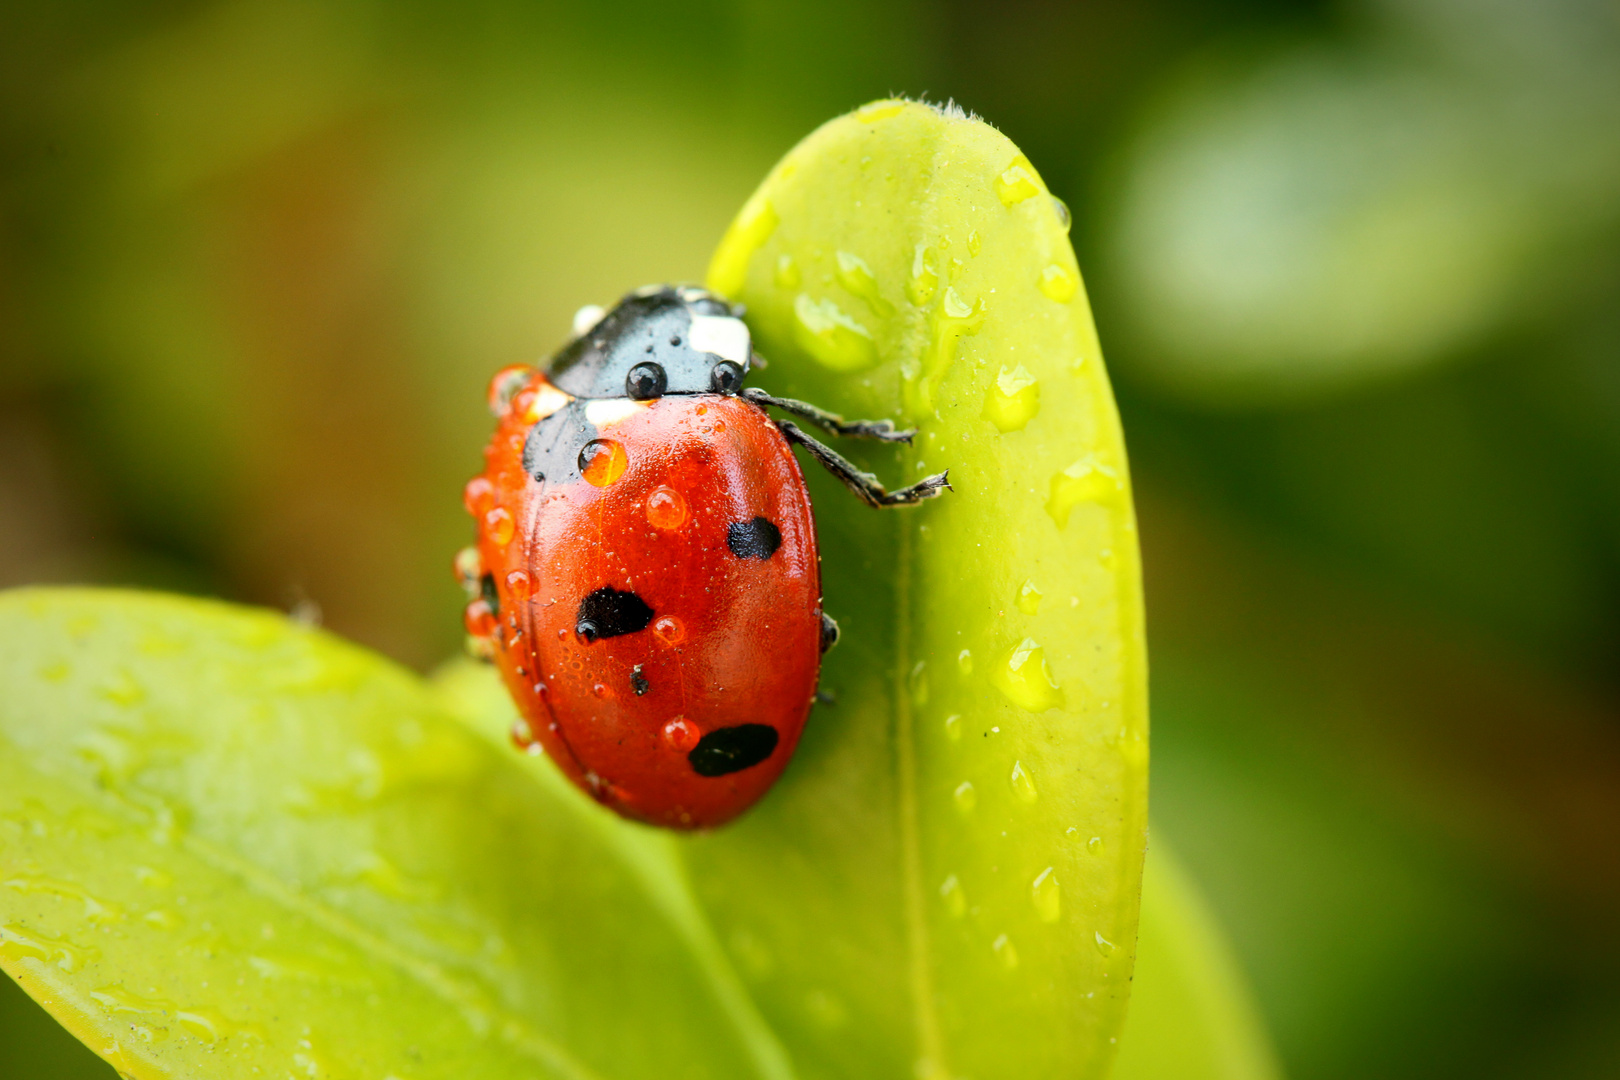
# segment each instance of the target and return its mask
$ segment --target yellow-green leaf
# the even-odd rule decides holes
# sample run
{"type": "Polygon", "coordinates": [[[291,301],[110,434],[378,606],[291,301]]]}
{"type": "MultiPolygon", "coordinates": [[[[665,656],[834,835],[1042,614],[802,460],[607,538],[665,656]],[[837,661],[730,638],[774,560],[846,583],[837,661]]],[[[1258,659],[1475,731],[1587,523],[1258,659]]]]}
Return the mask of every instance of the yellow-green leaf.
{"type": "Polygon", "coordinates": [[[1137,553],[1123,443],[1062,215],[1017,147],[980,122],[920,105],[883,101],[823,127],[787,157],[747,206],[716,255],[711,282],[748,305],[768,389],[864,416],[892,416],[921,428],[913,449],[851,447],[852,456],[897,483],[948,467],[957,490],[918,510],[871,512],[821,474],[813,474],[827,605],[846,630],[823,675],[838,703],[818,710],[782,783],[741,822],[713,834],[677,838],[615,820],[505,743],[512,709],[487,671],[456,666],[441,681],[442,700],[486,736],[464,734],[409,676],[359,651],[270,617],[181,601],[82,593],[13,595],[0,603],[0,869],[0,921],[15,929],[0,962],[73,1029],[133,1075],[600,1076],[1103,1077],[1120,1031],[1132,971],[1146,806],[1146,699],[1137,553]]]}
{"type": "Polygon", "coordinates": [[[786,1076],[779,1049],[696,926],[659,836],[642,832],[612,843],[575,793],[532,783],[516,754],[488,746],[440,710],[423,682],[379,657],[271,614],[154,595],[38,590],[0,594],[0,964],[80,1038],[130,1077],[568,1078],[786,1076]]]}
{"type": "Polygon", "coordinates": [[[1198,892],[1155,828],[1153,847],[1144,872],[1141,925],[1132,1003],[1111,1080],[1279,1080],[1280,1072],[1243,979],[1220,930],[1198,892]]]}
{"type": "Polygon", "coordinates": [[[754,381],[775,393],[920,428],[911,449],[841,447],[895,485],[948,467],[955,491],[918,509],[872,512],[808,465],[822,547],[825,605],[845,634],[827,658],[822,682],[838,703],[815,711],[791,770],[764,803],[732,828],[684,844],[694,887],[769,1021],[806,1075],[1014,1077],[1102,1075],[1120,1027],[1132,968],[1146,809],[1147,714],[1137,544],[1121,433],[1062,211],[1016,145],[981,121],[919,104],[885,100],[825,125],[788,154],[753,196],[715,254],[708,283],[746,305],[757,348],[770,362],[754,381]]]}

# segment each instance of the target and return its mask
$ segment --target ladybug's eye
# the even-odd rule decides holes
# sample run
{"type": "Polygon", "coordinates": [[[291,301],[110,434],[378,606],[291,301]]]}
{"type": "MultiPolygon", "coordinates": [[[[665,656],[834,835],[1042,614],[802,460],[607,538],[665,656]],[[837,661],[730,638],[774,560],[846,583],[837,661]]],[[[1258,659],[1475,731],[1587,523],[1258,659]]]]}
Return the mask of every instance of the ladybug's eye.
{"type": "Polygon", "coordinates": [[[712,368],[711,375],[711,387],[715,392],[723,394],[734,394],[741,386],[743,378],[743,369],[733,361],[721,361],[712,368]]]}
{"type": "Polygon", "coordinates": [[[626,379],[626,392],[628,397],[635,400],[645,400],[659,398],[665,393],[667,382],[665,371],[660,364],[650,362],[636,364],[629,372],[626,379]]]}

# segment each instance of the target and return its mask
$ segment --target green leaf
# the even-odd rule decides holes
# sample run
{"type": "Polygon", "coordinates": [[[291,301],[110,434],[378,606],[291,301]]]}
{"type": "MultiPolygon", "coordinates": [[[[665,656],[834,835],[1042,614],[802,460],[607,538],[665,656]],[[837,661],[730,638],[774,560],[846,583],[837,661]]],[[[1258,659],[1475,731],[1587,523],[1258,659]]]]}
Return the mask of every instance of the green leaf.
{"type": "Polygon", "coordinates": [[[1129,1018],[1111,1080],[1280,1080],[1280,1072],[1243,978],[1220,930],[1195,887],[1155,826],[1153,849],[1145,867],[1136,974],[1129,1018]]]}
{"type": "Polygon", "coordinates": [[[746,304],[756,347],[771,363],[756,383],[860,417],[894,417],[920,430],[912,449],[842,447],[894,484],[947,468],[956,491],[915,510],[869,511],[811,466],[827,608],[845,630],[822,675],[838,704],[814,712],[790,772],[765,801],[734,827],[684,845],[694,887],[769,1021],[807,1076],[1101,1076],[1121,1024],[1132,966],[1146,811],[1147,712],[1137,543],[1120,428],[1062,211],[1016,146],[983,122],[918,104],[885,100],[826,124],[787,155],[745,206],[711,262],[709,285],[746,304]]]}
{"type": "Polygon", "coordinates": [[[606,835],[596,809],[558,785],[533,784],[516,754],[488,747],[440,709],[418,678],[362,650],[273,615],[154,595],[39,590],[0,595],[0,967],[119,1070],[134,1077],[565,1077],[671,1076],[713,1077],[784,1076],[780,1053],[707,943],[694,935],[690,906],[667,857],[668,838],[644,831],[606,835]]]}
{"type": "Polygon", "coordinates": [[[1119,427],[1060,210],[1014,145],[982,123],[919,105],[881,101],[816,132],[772,173],[717,252],[711,279],[746,304],[772,389],[864,416],[894,416],[922,428],[914,448],[851,450],[892,481],[948,467],[957,490],[915,511],[871,512],[821,474],[813,475],[828,607],[845,625],[822,679],[838,704],[817,711],[784,781],[739,824],[709,835],[675,837],[618,821],[563,784],[547,764],[508,749],[512,707],[487,671],[456,665],[441,678],[442,701],[485,735],[474,740],[405,673],[331,639],[267,616],[177,600],[86,593],[21,593],[0,600],[0,868],[5,967],[72,1029],[131,1075],[602,1076],[1104,1076],[1123,1020],[1134,950],[1147,795],[1145,671],[1135,530],[1119,427]]]}

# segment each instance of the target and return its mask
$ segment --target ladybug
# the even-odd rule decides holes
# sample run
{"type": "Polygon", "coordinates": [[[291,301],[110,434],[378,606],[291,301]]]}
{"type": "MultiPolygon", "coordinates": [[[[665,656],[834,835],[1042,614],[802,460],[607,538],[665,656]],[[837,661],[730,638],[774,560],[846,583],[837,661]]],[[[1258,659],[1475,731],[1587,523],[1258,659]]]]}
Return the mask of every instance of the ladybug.
{"type": "Polygon", "coordinates": [[[823,611],[812,503],[791,445],[801,447],[871,507],[905,506],[934,497],[949,487],[945,472],[892,492],[789,420],[773,420],[765,407],[778,409],[834,434],[908,443],[914,434],[886,421],[848,421],[810,405],[743,386],[752,369],[763,366],[738,308],[700,287],[653,286],[631,293],[609,312],[587,307],[575,319],[575,336],[542,371],[519,365],[496,373],[488,395],[498,425],[485,451],[486,469],[466,485],[463,501],[477,523],[477,544],[457,555],[456,569],[470,597],[464,616],[472,651],[494,661],[520,710],[512,738],[522,748],[549,756],[575,785],[625,817],[680,829],[723,824],[751,806],[778,779],[792,754],[816,696],[821,655],[837,641],[838,627],[823,611]]]}

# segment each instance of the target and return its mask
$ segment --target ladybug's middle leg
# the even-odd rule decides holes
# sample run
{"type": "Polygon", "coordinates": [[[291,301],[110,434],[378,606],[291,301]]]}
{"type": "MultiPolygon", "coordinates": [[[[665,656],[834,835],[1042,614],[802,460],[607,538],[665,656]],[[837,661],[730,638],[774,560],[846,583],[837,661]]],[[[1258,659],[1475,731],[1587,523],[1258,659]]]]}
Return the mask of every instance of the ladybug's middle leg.
{"type": "Polygon", "coordinates": [[[860,470],[851,462],[809,435],[792,422],[783,420],[775,422],[788,442],[800,444],[825,468],[868,505],[877,508],[915,504],[937,496],[949,488],[948,471],[932,475],[910,486],[891,492],[884,488],[875,475],[860,470]]]}

